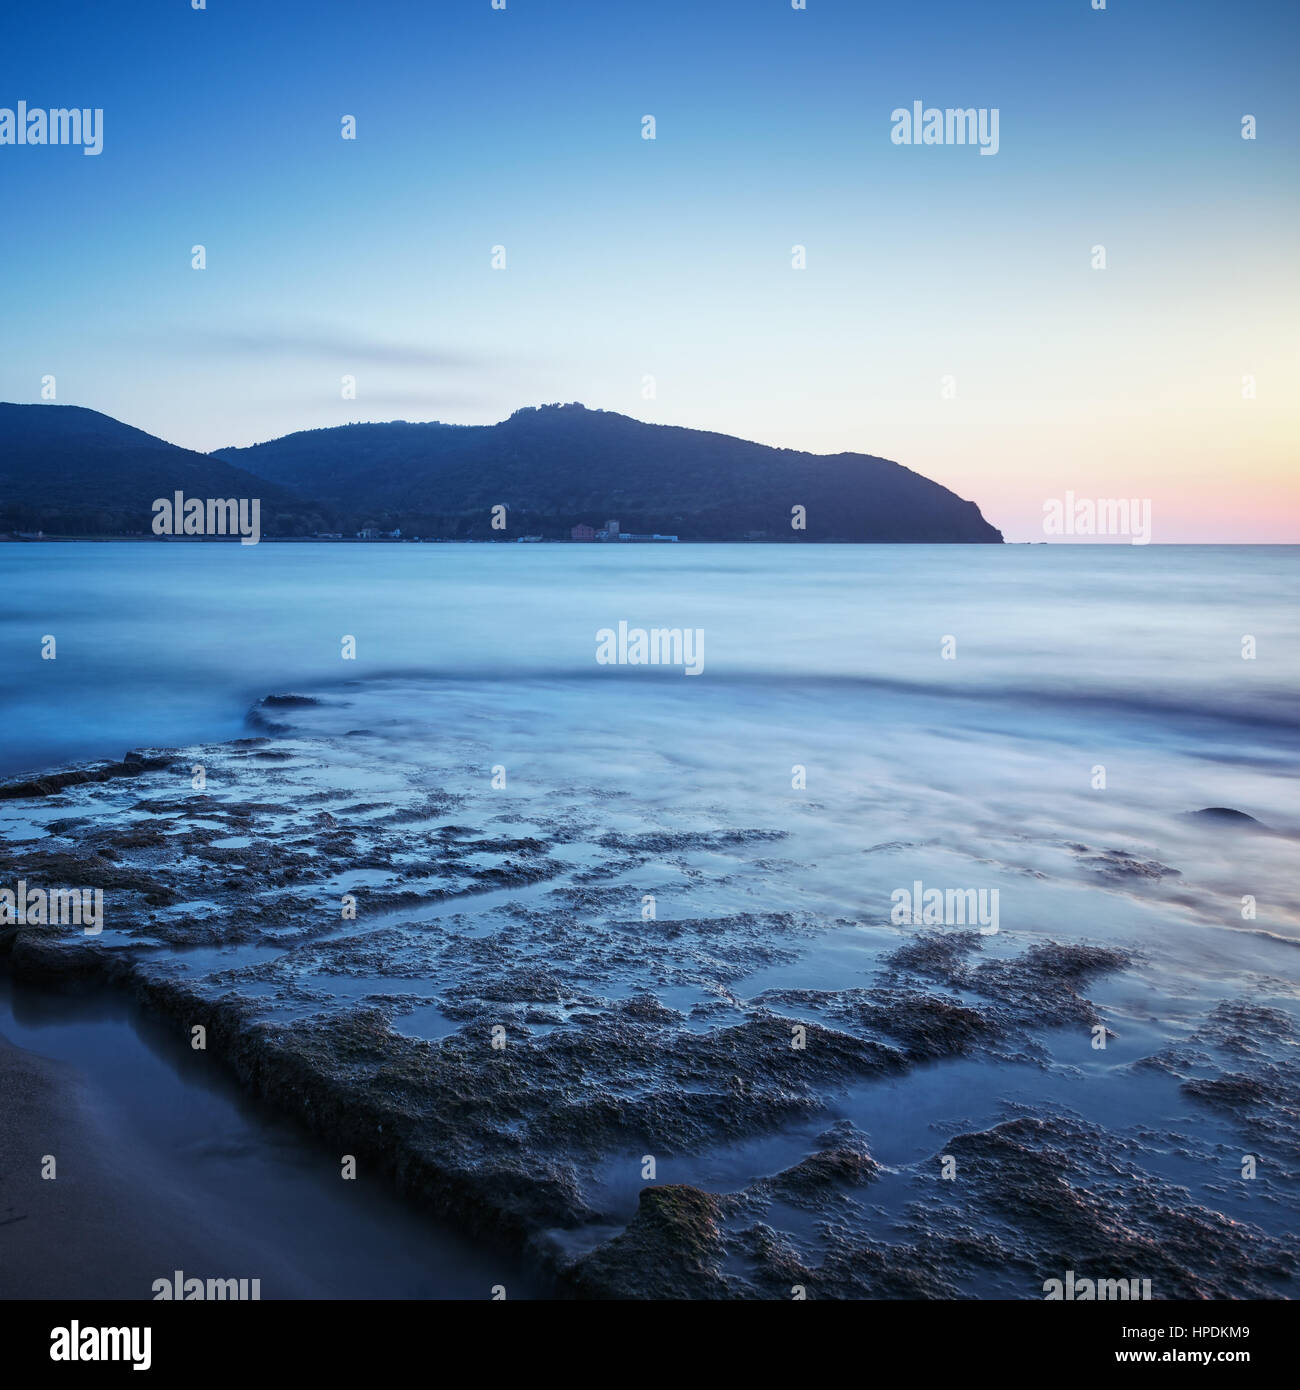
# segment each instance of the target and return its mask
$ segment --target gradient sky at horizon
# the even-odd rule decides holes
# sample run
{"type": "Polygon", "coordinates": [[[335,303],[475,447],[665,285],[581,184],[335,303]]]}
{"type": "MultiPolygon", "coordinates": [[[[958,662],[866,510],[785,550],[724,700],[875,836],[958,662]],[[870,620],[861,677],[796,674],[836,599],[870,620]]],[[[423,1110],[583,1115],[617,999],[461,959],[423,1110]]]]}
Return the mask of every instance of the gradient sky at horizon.
{"type": "Polygon", "coordinates": [[[678,0],[657,4],[466,0],[462,3],[244,3],[147,0],[127,10],[86,2],[6,15],[0,105],[103,107],[105,150],[0,146],[0,399],[36,402],[44,374],[57,376],[59,402],[91,406],[184,446],[206,450],[352,420],[402,418],[486,424],[525,404],[565,400],[816,452],[859,451],[893,458],[973,499],[1010,540],[1042,539],[1043,501],[1058,496],[1151,498],[1154,541],[1300,541],[1297,246],[1300,206],[1300,7],[1282,0],[1243,4],[1067,0],[885,6],[854,0],[678,0]],[[998,107],[1001,150],[893,145],[890,113],[919,99],[927,106],[998,107]],[[357,141],[340,139],[343,114],[357,117],[357,141]],[[357,400],[340,399],[343,374],[357,376],[357,400]],[[1240,139],[1243,114],[1257,117],[1257,140],[1240,139]],[[206,246],[208,269],[190,269],[193,244],[206,246]],[[1106,246],[1108,269],[1091,269],[1093,245],[1106,246]],[[807,270],[790,268],[794,245],[807,247],[807,270]],[[644,114],[656,116],[657,139],[640,138],[644,114]],[[506,246],[507,270],[491,269],[494,245],[506,246]]]}

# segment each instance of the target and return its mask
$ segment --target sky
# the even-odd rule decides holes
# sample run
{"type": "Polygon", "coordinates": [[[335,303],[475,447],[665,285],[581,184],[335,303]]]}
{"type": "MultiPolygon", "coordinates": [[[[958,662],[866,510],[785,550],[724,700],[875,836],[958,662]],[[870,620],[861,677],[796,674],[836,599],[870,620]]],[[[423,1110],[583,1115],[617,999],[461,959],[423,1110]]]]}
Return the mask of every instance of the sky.
{"type": "Polygon", "coordinates": [[[1044,540],[1044,510],[1053,499],[1147,499],[1154,542],[1300,542],[1300,268],[1300,7],[1287,0],[1107,0],[881,3],[870,0],[505,0],[333,3],[141,0],[11,9],[0,54],[0,106],[102,108],[104,149],[0,144],[0,400],[37,402],[50,375],[58,403],[90,406],[183,446],[207,451],[354,420],[498,421],[520,406],[560,400],[821,453],[856,451],[894,459],[974,500],[1009,540],[1044,540]],[[895,144],[893,111],[922,106],[998,110],[998,146],[895,144]]]}

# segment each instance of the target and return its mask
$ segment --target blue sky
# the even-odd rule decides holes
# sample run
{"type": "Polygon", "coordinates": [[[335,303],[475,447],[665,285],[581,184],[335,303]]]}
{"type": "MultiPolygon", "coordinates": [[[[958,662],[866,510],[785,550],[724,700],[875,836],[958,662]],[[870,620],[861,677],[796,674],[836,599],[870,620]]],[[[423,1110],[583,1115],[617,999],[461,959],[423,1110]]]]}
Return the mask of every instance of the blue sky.
{"type": "Polygon", "coordinates": [[[976,499],[1011,538],[1037,538],[1043,499],[1061,494],[1151,496],[1159,540],[1300,539],[1295,462],[1300,23],[1295,5],[1053,0],[884,6],[856,0],[695,0],[691,3],[541,3],[246,4],[168,2],[119,7],[86,3],[6,15],[0,105],[103,107],[105,150],[0,146],[0,399],[38,400],[42,376],[56,375],[59,402],[89,405],[189,447],[207,449],[355,419],[497,420],[519,405],[561,399],[818,451],[857,450],[890,456],[976,499]],[[892,144],[890,113],[913,103],[999,109],[1000,151],[892,144]],[[357,140],[340,139],[342,115],[357,117],[357,140]],[[1258,120],[1256,141],[1239,138],[1244,113],[1258,120]],[[191,269],[192,245],[206,247],[207,270],[191,269]],[[1093,245],[1107,247],[1106,271],[1091,268],[1093,245]],[[806,246],[807,270],[791,269],[794,245],[806,246]],[[640,138],[644,114],[656,117],[656,140],[640,138]],[[341,398],[343,375],[356,376],[356,400],[341,398]],[[506,247],[506,270],[491,269],[493,246],[506,247]]]}

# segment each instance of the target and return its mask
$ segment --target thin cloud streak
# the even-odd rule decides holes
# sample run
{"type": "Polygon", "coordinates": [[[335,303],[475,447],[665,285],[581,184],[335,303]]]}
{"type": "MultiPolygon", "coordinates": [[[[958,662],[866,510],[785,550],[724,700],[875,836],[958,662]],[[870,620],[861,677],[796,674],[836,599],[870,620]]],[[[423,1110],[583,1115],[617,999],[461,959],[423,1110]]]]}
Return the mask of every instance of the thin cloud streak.
{"type": "Polygon", "coordinates": [[[482,365],[482,359],[462,352],[435,347],[349,335],[337,330],[303,331],[267,330],[211,333],[194,343],[200,351],[247,357],[294,357],[383,366],[454,369],[469,369],[482,365]]]}

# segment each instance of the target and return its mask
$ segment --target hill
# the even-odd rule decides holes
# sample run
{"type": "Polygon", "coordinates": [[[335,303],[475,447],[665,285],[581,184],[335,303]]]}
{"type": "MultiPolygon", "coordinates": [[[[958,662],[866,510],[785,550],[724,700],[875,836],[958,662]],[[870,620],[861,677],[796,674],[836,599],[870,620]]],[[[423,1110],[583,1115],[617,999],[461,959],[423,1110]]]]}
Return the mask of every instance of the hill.
{"type": "Polygon", "coordinates": [[[861,542],[1001,542],[1001,534],[984,520],[976,504],[894,462],[863,454],[818,455],[766,446],[718,433],[654,424],[574,404],[523,408],[494,426],[393,422],[302,431],[270,442],[204,454],[180,448],[93,410],[73,406],[0,404],[0,532],[40,530],[61,535],[150,535],[153,500],[181,490],[187,497],[260,498],[264,536],[298,536],[373,528],[429,538],[512,539],[525,533],[566,540],[573,525],[617,519],[623,532],[676,534],[684,540],[827,540],[861,542]],[[492,529],[492,508],[507,507],[508,529],[492,529]],[[806,530],[790,527],[794,507],[806,510],[806,530]]]}
{"type": "Polygon", "coordinates": [[[217,457],[354,517],[359,524],[423,535],[491,537],[490,511],[498,503],[509,509],[511,535],[531,533],[567,539],[571,525],[618,519],[624,531],[670,533],[697,540],[775,539],[999,543],[1002,535],[983,519],[976,505],[897,463],[863,454],[817,455],[753,443],[719,433],[647,423],[622,415],[571,404],[524,408],[490,427],[406,422],[359,424],[300,432],[250,447],[218,450],[217,457]],[[791,508],[806,507],[807,531],[791,531],[791,508]]]}
{"type": "Polygon", "coordinates": [[[220,458],[175,446],[101,413],[80,406],[0,404],[0,532],[40,530],[53,535],[116,535],[151,534],[153,501],[181,490],[189,498],[260,498],[262,534],[305,534],[328,526],[316,507],[220,458]]]}

